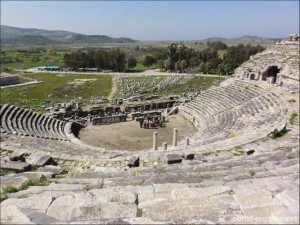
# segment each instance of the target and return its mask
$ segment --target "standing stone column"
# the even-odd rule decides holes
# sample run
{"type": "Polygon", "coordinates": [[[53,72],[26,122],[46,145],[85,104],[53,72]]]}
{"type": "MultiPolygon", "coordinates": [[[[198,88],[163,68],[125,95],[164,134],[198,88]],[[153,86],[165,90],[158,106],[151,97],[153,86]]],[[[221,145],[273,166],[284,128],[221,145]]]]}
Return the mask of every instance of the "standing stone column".
{"type": "Polygon", "coordinates": [[[177,146],[177,138],[178,132],[177,128],[174,128],[173,133],[173,146],[177,146]]]}
{"type": "Polygon", "coordinates": [[[157,150],[157,132],[153,132],[153,150],[157,150]]]}
{"type": "Polygon", "coordinates": [[[163,149],[166,150],[167,150],[167,142],[163,142],[163,149]]]}
{"type": "Polygon", "coordinates": [[[186,138],[185,141],[185,145],[188,146],[189,144],[189,138],[186,138]]]}

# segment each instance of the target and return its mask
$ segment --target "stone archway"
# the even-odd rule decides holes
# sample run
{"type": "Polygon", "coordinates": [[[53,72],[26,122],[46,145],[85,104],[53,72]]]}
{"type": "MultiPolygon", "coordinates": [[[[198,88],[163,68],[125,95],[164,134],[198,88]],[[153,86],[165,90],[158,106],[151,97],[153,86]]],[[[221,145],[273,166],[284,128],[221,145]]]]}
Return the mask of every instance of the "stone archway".
{"type": "Polygon", "coordinates": [[[277,67],[279,66],[269,66],[267,70],[266,71],[262,73],[262,80],[266,81],[268,77],[273,77],[274,79],[274,83],[276,83],[277,75],[280,71],[281,70],[277,67]]]}
{"type": "Polygon", "coordinates": [[[255,80],[255,74],[250,74],[250,80],[255,80]]]}

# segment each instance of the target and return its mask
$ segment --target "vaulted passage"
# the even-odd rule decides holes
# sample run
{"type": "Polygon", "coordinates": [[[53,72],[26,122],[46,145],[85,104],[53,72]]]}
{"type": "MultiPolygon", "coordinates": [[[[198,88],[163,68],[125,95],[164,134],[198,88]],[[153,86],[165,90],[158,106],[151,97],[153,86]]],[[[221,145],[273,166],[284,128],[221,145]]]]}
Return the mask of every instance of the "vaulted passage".
{"type": "Polygon", "coordinates": [[[274,82],[276,83],[277,74],[279,73],[280,69],[276,66],[270,66],[262,75],[262,80],[267,80],[267,77],[274,77],[274,82]]]}

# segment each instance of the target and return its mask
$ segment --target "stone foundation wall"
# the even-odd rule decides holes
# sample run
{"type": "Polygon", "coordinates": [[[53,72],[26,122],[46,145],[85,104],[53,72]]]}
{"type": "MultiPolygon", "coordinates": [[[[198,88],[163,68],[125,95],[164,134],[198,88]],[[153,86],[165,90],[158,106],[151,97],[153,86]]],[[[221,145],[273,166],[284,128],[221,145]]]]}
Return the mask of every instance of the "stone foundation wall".
{"type": "Polygon", "coordinates": [[[0,77],[0,86],[11,85],[20,83],[20,81],[18,76],[10,76],[8,77],[0,77]]]}
{"type": "Polygon", "coordinates": [[[92,125],[102,125],[106,124],[122,122],[126,122],[126,120],[127,116],[125,115],[118,115],[120,116],[115,116],[101,117],[97,117],[92,119],[92,125]]]}

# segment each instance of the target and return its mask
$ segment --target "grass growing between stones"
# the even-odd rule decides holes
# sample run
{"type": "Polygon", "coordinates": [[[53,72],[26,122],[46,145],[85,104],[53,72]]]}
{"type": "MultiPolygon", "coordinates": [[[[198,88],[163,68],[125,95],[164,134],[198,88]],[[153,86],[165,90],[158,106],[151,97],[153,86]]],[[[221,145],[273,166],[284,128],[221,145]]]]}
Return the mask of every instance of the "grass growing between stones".
{"type": "Polygon", "coordinates": [[[28,198],[28,195],[24,194],[21,195],[16,198],[28,198]]]}
{"type": "Polygon", "coordinates": [[[247,90],[249,89],[249,85],[243,85],[243,88],[247,90]]]}
{"type": "Polygon", "coordinates": [[[142,217],[142,209],[138,209],[137,212],[136,217],[142,217]]]}
{"type": "Polygon", "coordinates": [[[255,171],[253,170],[249,170],[248,172],[250,176],[254,176],[255,175],[255,171]]]}
{"type": "Polygon", "coordinates": [[[17,188],[13,186],[8,186],[2,189],[0,193],[1,197],[0,198],[0,202],[5,201],[3,200],[7,199],[7,194],[11,193],[15,193],[19,191],[28,189],[31,186],[47,186],[52,182],[46,178],[42,178],[39,180],[29,180],[22,184],[20,188],[17,188]]]}
{"type": "Polygon", "coordinates": [[[231,152],[233,155],[238,156],[242,156],[244,154],[244,150],[243,152],[242,148],[234,148],[231,152]]]}
{"type": "Polygon", "coordinates": [[[2,192],[7,193],[14,193],[18,191],[19,191],[19,189],[13,186],[8,186],[2,190],[4,191],[2,192]]]}
{"type": "Polygon", "coordinates": [[[210,152],[206,152],[201,154],[204,156],[208,156],[214,153],[210,152]]]}
{"type": "Polygon", "coordinates": [[[274,149],[273,151],[280,151],[287,152],[291,152],[293,148],[298,147],[296,146],[293,147],[289,146],[287,147],[279,147],[274,149]]]}
{"type": "Polygon", "coordinates": [[[291,104],[296,102],[296,100],[294,99],[289,99],[288,102],[291,103],[291,104]]]}
{"type": "Polygon", "coordinates": [[[228,136],[229,138],[233,138],[236,137],[236,133],[234,132],[230,133],[228,136]]]}
{"type": "Polygon", "coordinates": [[[0,176],[3,176],[9,174],[15,173],[15,171],[11,170],[0,170],[0,176]]]}
{"type": "Polygon", "coordinates": [[[51,182],[51,181],[45,178],[41,178],[40,180],[29,180],[22,184],[19,190],[25,190],[30,186],[48,186],[51,182]]]}
{"type": "Polygon", "coordinates": [[[295,124],[295,120],[298,115],[298,113],[297,112],[293,112],[291,115],[290,120],[289,118],[289,122],[292,126],[293,125],[295,124]]]}

